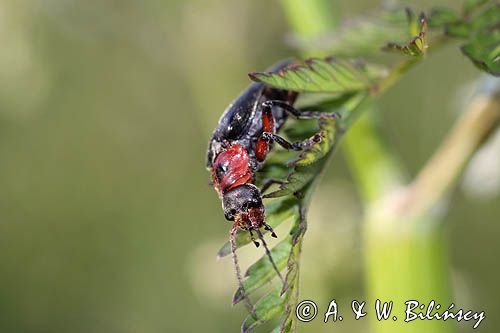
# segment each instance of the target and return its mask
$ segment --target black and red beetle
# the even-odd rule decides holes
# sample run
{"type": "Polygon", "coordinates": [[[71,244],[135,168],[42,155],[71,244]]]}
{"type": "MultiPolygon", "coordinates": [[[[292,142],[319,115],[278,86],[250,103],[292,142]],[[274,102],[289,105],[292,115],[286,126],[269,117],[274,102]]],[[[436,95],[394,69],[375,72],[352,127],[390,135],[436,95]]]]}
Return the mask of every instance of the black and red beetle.
{"type": "MultiPolygon", "coordinates": [[[[253,232],[255,231],[263,245],[273,267],[282,281],[284,281],[271,256],[260,230],[261,226],[270,231],[273,237],[277,237],[273,230],[265,221],[265,210],[262,200],[262,193],[265,189],[261,190],[254,184],[255,174],[262,166],[274,141],[285,149],[300,150],[306,149],[320,140],[320,136],[316,135],[303,141],[291,142],[276,134],[290,115],[300,119],[321,118],[338,118],[338,114],[334,112],[330,113],[311,111],[300,111],[293,107],[298,94],[295,92],[269,87],[261,83],[253,83],[235,100],[230,104],[221,117],[209,143],[207,161],[207,167],[212,175],[212,182],[222,201],[222,206],[225,217],[228,221],[233,221],[230,237],[231,247],[239,285],[243,289],[241,274],[236,255],[235,235],[238,229],[247,230],[255,245],[259,247],[259,242],[255,240],[253,232]]],[[[271,72],[281,71],[294,64],[290,61],[284,61],[271,68],[271,72]]],[[[274,181],[269,181],[263,187],[267,187],[274,181]]],[[[247,304],[251,307],[250,301],[245,297],[247,304]]]]}

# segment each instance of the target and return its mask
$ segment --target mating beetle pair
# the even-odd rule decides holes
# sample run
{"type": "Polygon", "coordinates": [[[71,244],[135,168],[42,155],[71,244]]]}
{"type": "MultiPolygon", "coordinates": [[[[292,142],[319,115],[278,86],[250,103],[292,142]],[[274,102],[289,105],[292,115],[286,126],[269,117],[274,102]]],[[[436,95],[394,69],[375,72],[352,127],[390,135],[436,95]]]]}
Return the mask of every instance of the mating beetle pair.
{"type": "MultiPolygon", "coordinates": [[[[212,182],[222,201],[222,206],[226,219],[234,222],[230,234],[230,242],[240,290],[244,290],[236,253],[235,235],[238,229],[247,230],[255,245],[259,247],[259,243],[255,238],[253,232],[255,231],[263,245],[273,267],[282,281],[283,279],[273,260],[260,229],[262,227],[270,231],[273,237],[277,237],[273,230],[265,221],[265,212],[261,194],[276,180],[267,180],[260,191],[254,183],[255,179],[255,174],[263,165],[274,142],[287,150],[306,150],[321,139],[319,134],[302,141],[290,142],[277,134],[289,115],[300,119],[323,118],[339,118],[338,114],[334,112],[330,113],[311,111],[300,111],[293,107],[298,93],[269,87],[261,83],[253,83],[228,107],[221,117],[210,141],[208,150],[207,167],[212,174],[212,182]]],[[[269,70],[275,72],[281,71],[294,64],[290,61],[284,61],[269,70]]],[[[245,295],[246,305],[253,311],[253,308],[245,295]]]]}

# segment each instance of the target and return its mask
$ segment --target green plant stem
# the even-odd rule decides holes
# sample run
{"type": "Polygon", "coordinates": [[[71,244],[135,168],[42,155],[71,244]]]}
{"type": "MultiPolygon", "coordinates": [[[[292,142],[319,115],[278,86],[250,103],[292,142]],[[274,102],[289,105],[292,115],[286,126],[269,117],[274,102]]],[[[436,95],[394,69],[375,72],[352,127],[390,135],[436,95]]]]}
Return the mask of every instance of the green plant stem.
{"type": "Polygon", "coordinates": [[[400,186],[403,179],[403,173],[400,169],[396,160],[387,150],[383,141],[378,135],[376,127],[374,123],[372,114],[364,112],[347,133],[342,145],[344,155],[355,178],[361,196],[367,206],[377,200],[380,196],[400,186]]]}
{"type": "MultiPolygon", "coordinates": [[[[357,174],[358,184],[365,194],[366,210],[363,232],[366,288],[370,305],[378,299],[385,301],[393,301],[398,320],[379,321],[371,317],[373,330],[380,333],[413,332],[426,332],[437,333],[454,332],[455,324],[435,321],[417,321],[410,324],[404,322],[405,301],[414,299],[427,304],[431,299],[446,307],[450,302],[451,289],[449,285],[447,242],[439,223],[439,219],[429,213],[429,206],[410,218],[407,211],[403,208],[404,204],[414,191],[408,191],[402,181],[402,170],[390,162],[396,160],[391,156],[385,156],[385,149],[380,149],[372,158],[353,143],[346,143],[353,146],[346,153],[353,171],[357,174]],[[361,154],[368,157],[353,160],[356,156],[361,154]],[[387,172],[395,176],[383,178],[387,172]],[[383,162],[377,162],[377,156],[383,162]],[[370,166],[364,165],[371,162],[370,166]]],[[[391,72],[373,94],[380,95],[390,88],[411,68],[418,63],[418,59],[408,59],[393,68],[391,72]]],[[[444,192],[438,192],[427,197],[434,204],[440,199],[444,192]]],[[[431,50],[435,51],[445,44],[445,39],[440,38],[431,50]]],[[[377,146],[382,143],[376,139],[374,143],[367,140],[361,147],[377,146]]],[[[362,121],[353,126],[353,131],[363,130],[365,126],[362,121]]],[[[354,141],[363,140],[361,136],[354,141]]],[[[449,182],[450,178],[441,179],[449,182]]],[[[428,170],[434,170],[432,165],[428,170]]],[[[432,187],[426,186],[427,191],[432,187]]]]}
{"type": "Polygon", "coordinates": [[[419,62],[419,58],[414,57],[409,59],[408,59],[401,62],[392,69],[389,74],[382,82],[373,92],[374,95],[379,95],[386,91],[386,90],[394,85],[412,66],[419,62]]]}
{"type": "Polygon", "coordinates": [[[406,201],[402,203],[401,209],[408,215],[417,216],[430,210],[445,194],[453,184],[472,155],[480,146],[491,132],[496,129],[500,121],[500,100],[494,96],[478,96],[472,101],[467,111],[458,121],[433,157],[419,173],[412,183],[407,186],[406,201]]]}
{"type": "MultiPolygon", "coordinates": [[[[460,118],[432,159],[426,165],[412,183],[385,196],[368,210],[364,229],[367,288],[371,300],[381,299],[394,301],[395,309],[405,309],[405,301],[414,299],[427,304],[432,299],[446,308],[449,304],[450,290],[448,280],[446,246],[446,241],[439,223],[439,218],[432,209],[448,191],[472,155],[492,132],[496,130],[500,122],[500,98],[492,96],[480,96],[475,98],[464,115],[460,118]]],[[[372,321],[377,332],[400,332],[403,327],[405,332],[451,332],[456,328],[452,324],[440,321],[419,321],[408,324],[400,320],[396,322],[372,321]]]]}
{"type": "Polygon", "coordinates": [[[377,299],[383,302],[393,302],[393,310],[388,320],[378,321],[371,311],[372,332],[389,333],[409,332],[416,333],[426,332],[435,333],[453,332],[455,323],[448,321],[426,321],[416,320],[410,323],[405,322],[406,301],[415,300],[427,306],[432,299],[444,309],[450,304],[450,289],[449,284],[447,246],[446,240],[441,229],[435,227],[438,221],[427,215],[414,220],[411,224],[415,226],[432,225],[433,227],[421,230],[417,228],[405,228],[401,226],[409,220],[397,215],[392,216],[382,204],[366,215],[364,227],[364,238],[365,282],[368,296],[367,301],[372,310],[377,299]],[[397,316],[397,320],[393,320],[393,316],[397,316]]]}

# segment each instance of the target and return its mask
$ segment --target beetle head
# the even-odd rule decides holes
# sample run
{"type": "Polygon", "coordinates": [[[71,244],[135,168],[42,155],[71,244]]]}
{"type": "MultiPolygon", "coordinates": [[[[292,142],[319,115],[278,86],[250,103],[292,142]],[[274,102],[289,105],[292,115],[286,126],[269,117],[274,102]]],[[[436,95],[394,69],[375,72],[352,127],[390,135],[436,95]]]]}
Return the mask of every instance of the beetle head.
{"type": "Polygon", "coordinates": [[[264,207],[262,201],[260,190],[255,185],[249,184],[245,184],[236,187],[227,192],[223,196],[222,204],[223,206],[224,214],[227,220],[237,222],[242,229],[247,229],[252,226],[256,226],[261,227],[264,223],[264,207]]]}

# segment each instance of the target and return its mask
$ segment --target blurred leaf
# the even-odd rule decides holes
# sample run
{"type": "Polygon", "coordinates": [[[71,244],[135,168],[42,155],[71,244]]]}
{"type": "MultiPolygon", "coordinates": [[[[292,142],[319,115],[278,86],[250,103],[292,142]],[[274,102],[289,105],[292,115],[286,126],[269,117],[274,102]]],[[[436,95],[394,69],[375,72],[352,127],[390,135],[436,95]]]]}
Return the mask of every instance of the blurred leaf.
{"type": "MultiPolygon", "coordinates": [[[[236,304],[243,299],[244,293],[249,294],[270,281],[277,275],[273,268],[267,255],[263,255],[259,260],[249,267],[245,275],[247,277],[243,282],[244,291],[240,288],[237,289],[233,297],[233,304],[236,304]]],[[[287,237],[274,247],[270,252],[277,267],[280,271],[286,267],[287,260],[291,249],[291,237],[287,237]]]]}
{"type": "Polygon", "coordinates": [[[464,4],[464,14],[466,15],[470,15],[471,13],[479,8],[484,5],[489,3],[493,3],[495,1],[493,0],[466,0],[464,4]]]}
{"type": "Polygon", "coordinates": [[[453,23],[459,20],[460,18],[459,14],[455,11],[451,9],[447,8],[435,8],[431,10],[428,20],[428,26],[431,28],[442,28],[449,24],[453,23]]]}
{"type": "Polygon", "coordinates": [[[500,13],[500,4],[486,1],[487,6],[484,6],[483,10],[469,17],[464,17],[450,23],[445,27],[445,31],[448,36],[462,38],[473,38],[478,35],[488,34],[490,32],[498,28],[500,13]]]}
{"type": "Polygon", "coordinates": [[[466,56],[470,58],[477,67],[495,76],[500,76],[500,31],[498,30],[489,35],[485,35],[477,38],[469,43],[465,44],[461,49],[466,56]]]}
{"type": "MultiPolygon", "coordinates": [[[[383,45],[389,45],[389,49],[407,52],[407,54],[419,53],[418,48],[414,51],[412,45],[420,34],[421,26],[419,19],[411,9],[399,7],[379,10],[373,14],[372,13],[355,18],[346,20],[337,27],[333,33],[324,34],[313,40],[297,41],[298,47],[303,49],[325,51],[338,56],[347,56],[351,57],[368,56],[379,51],[383,45]]],[[[440,7],[431,10],[427,23],[430,28],[442,28],[448,25],[459,21],[461,17],[459,13],[449,8],[440,7]]],[[[476,10],[481,4],[471,4],[471,11],[476,10]]],[[[483,5],[486,1],[481,1],[483,5]]]]}
{"type": "Polygon", "coordinates": [[[496,76],[500,76],[500,3],[494,3],[489,1],[481,2],[484,8],[484,10],[469,21],[469,42],[462,46],[462,52],[479,68],[487,72],[496,76]]]}
{"type": "Polygon", "coordinates": [[[285,299],[280,296],[280,288],[276,288],[258,301],[255,305],[255,313],[258,319],[253,318],[250,314],[244,321],[241,329],[242,333],[251,331],[258,326],[268,321],[283,312],[285,299]]]}
{"type": "MultiPolygon", "coordinates": [[[[385,8],[372,13],[355,18],[346,20],[337,27],[333,33],[325,34],[315,39],[297,42],[299,48],[310,50],[314,50],[327,51],[332,54],[339,56],[359,57],[360,55],[367,56],[380,51],[382,46],[390,42],[395,45],[405,45],[409,39],[419,34],[419,23],[413,11],[408,8],[395,7],[397,8],[385,8]]],[[[432,26],[430,27],[441,27],[445,22],[452,21],[454,17],[458,17],[458,15],[452,11],[444,8],[438,8],[433,11],[434,16],[432,26]]]]}
{"type": "Polygon", "coordinates": [[[496,76],[500,76],[500,4],[493,1],[468,1],[464,9],[467,16],[446,26],[445,30],[448,36],[463,38],[469,39],[461,48],[462,51],[478,68],[496,76]],[[480,7],[481,11],[477,11],[480,7]]]}
{"type": "Polygon", "coordinates": [[[451,23],[447,25],[445,25],[445,31],[448,36],[460,38],[467,38],[470,34],[470,26],[466,23],[462,21],[457,21],[451,23]]]}
{"type": "Polygon", "coordinates": [[[480,34],[487,33],[492,30],[497,29],[500,22],[500,3],[496,3],[488,6],[480,13],[471,19],[470,18],[469,24],[473,34],[480,34]]]}
{"type": "Polygon", "coordinates": [[[427,38],[427,22],[424,14],[422,12],[419,16],[418,20],[415,20],[411,11],[408,11],[408,16],[410,21],[410,29],[413,33],[413,37],[405,44],[401,44],[393,42],[387,43],[383,50],[399,52],[406,55],[413,56],[421,56],[425,54],[428,47],[427,38]]]}
{"type": "Polygon", "coordinates": [[[250,78],[257,82],[262,82],[274,87],[293,91],[304,92],[322,92],[340,94],[349,93],[362,90],[366,90],[373,86],[375,81],[383,78],[385,73],[379,68],[372,66],[366,66],[361,64],[357,64],[332,57],[321,59],[315,58],[311,59],[307,59],[303,65],[292,65],[276,73],[272,72],[255,72],[249,74],[250,78]]]}
{"type": "Polygon", "coordinates": [[[403,42],[407,37],[406,29],[408,25],[404,9],[399,8],[391,10],[381,10],[373,14],[366,15],[344,21],[339,26],[334,32],[328,35],[322,36],[316,40],[302,43],[301,47],[309,49],[324,49],[333,54],[340,56],[352,56],[357,57],[361,54],[367,55],[375,52],[379,52],[381,45],[385,45],[390,40],[403,42]]]}

